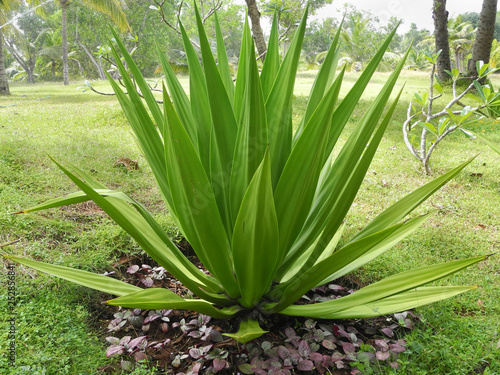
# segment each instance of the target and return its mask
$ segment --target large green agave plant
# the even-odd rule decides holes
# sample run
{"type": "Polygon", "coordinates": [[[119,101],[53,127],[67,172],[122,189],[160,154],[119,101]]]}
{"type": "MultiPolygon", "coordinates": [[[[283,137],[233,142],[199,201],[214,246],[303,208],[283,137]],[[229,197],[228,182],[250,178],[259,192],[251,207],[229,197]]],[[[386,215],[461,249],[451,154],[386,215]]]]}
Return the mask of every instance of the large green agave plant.
{"type": "Polygon", "coordinates": [[[292,125],[293,90],[306,24],[304,14],[283,62],[280,58],[276,21],[272,28],[268,50],[260,74],[249,26],[245,24],[236,80],[232,79],[221,32],[216,20],[216,59],[196,9],[201,55],[201,63],[184,29],[180,26],[189,65],[190,88],[188,97],[173,73],[165,57],[160,53],[167,88],[163,89],[163,106],[159,105],[138,69],[117,36],[113,53],[128,94],[124,93],[116,82],[110,80],[140,147],[152,170],[170,213],[208,272],[203,272],[187,259],[143,206],[123,193],[110,190],[87,174],[68,164],[57,165],[82,191],[55,199],[25,211],[32,211],[92,200],[108,213],[151,257],[188,288],[197,298],[186,299],[165,288],[143,289],[109,277],[13,256],[7,258],[61,278],[118,296],[108,304],[140,309],[187,309],[219,318],[239,318],[240,330],[231,336],[243,343],[264,333],[258,324],[259,316],[273,314],[328,319],[361,318],[399,312],[451,297],[476,287],[423,286],[483,260],[486,256],[448,262],[403,272],[374,283],[342,298],[308,305],[294,305],[296,301],[312,288],[345,275],[379,256],[421,225],[431,214],[400,221],[466,166],[467,162],[413,192],[384,211],[352,238],[343,237],[344,222],[395,108],[400,95],[389,105],[389,98],[405,61],[400,62],[378,95],[342,145],[338,144],[339,137],[390,42],[393,34],[387,39],[346,96],[338,99],[344,72],[337,73],[339,33],[337,34],[312,87],[304,117],[294,132],[292,125]]]}

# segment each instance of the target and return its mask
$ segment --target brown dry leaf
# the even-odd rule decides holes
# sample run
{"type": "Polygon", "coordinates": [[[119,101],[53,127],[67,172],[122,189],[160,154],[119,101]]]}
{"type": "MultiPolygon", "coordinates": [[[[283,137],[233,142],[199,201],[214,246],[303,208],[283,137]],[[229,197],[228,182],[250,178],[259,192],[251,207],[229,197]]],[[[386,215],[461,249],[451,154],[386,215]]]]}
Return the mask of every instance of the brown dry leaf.
{"type": "Polygon", "coordinates": [[[472,228],[475,230],[482,230],[486,229],[486,226],[482,224],[478,224],[472,228]]]}
{"type": "Polygon", "coordinates": [[[486,309],[485,308],[484,302],[482,300],[478,299],[477,303],[478,307],[482,310],[486,309]]]}

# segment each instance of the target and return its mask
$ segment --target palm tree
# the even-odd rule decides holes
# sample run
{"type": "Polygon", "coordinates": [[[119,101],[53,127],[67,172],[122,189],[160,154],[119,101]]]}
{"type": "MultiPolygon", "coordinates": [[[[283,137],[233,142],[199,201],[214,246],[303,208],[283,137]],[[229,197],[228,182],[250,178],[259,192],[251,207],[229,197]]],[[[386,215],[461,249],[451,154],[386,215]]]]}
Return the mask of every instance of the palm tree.
{"type": "Polygon", "coordinates": [[[25,35],[21,30],[14,26],[13,31],[10,36],[6,38],[6,46],[10,53],[24,70],[27,76],[28,83],[34,83],[34,77],[35,79],[34,71],[37,57],[41,49],[41,44],[46,33],[50,32],[50,29],[44,29],[34,35],[25,35]]]}
{"type": "Polygon", "coordinates": [[[435,40],[436,52],[441,51],[438,57],[436,69],[438,76],[441,81],[446,81],[450,79],[450,76],[444,71],[448,70],[451,71],[451,61],[449,53],[448,24],[448,12],[446,9],[446,0],[433,0],[433,16],[435,29],[434,34],[435,40]]]}
{"type": "Polygon", "coordinates": [[[468,63],[468,70],[472,76],[477,76],[476,66],[476,62],[481,60],[486,63],[489,61],[493,38],[494,36],[494,29],[496,17],[498,0],[483,0],[482,8],[480,16],[476,39],[473,49],[472,56],[468,63]]]}
{"type": "Polygon", "coordinates": [[[455,57],[455,64],[460,73],[465,73],[467,67],[465,58],[470,52],[472,46],[476,31],[473,25],[469,22],[462,22],[462,18],[460,15],[455,19],[450,19],[448,23],[449,42],[451,49],[454,53],[455,57]]]}
{"type": "Polygon", "coordinates": [[[6,25],[7,21],[6,13],[11,9],[13,5],[20,3],[18,0],[0,0],[0,95],[9,95],[10,93],[8,82],[8,78],[5,67],[5,62],[3,50],[3,35],[2,28],[6,25]]]}
{"type": "MultiPolygon", "coordinates": [[[[122,10],[125,5],[124,0],[83,0],[83,3],[87,6],[105,14],[109,16],[122,32],[131,28],[130,27],[122,10]]],[[[62,10],[62,17],[61,30],[62,44],[63,66],[63,80],[65,85],[69,85],[68,58],[67,24],[67,9],[71,0],[58,0],[62,10]]]]}

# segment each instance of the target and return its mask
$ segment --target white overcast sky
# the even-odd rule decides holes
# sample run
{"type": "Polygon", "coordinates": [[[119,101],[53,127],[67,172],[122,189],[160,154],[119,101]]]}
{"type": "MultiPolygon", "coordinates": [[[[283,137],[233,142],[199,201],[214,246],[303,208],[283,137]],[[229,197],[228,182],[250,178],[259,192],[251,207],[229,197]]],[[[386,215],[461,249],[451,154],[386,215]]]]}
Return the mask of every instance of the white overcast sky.
{"type": "MultiPolygon", "coordinates": [[[[419,28],[425,28],[432,32],[434,28],[432,17],[432,0],[338,0],[334,0],[333,3],[320,10],[314,18],[335,17],[339,17],[339,10],[343,8],[343,4],[347,3],[353,5],[359,10],[365,10],[377,16],[380,20],[381,25],[386,24],[388,18],[393,16],[399,19],[403,19],[404,23],[400,28],[401,32],[409,29],[411,23],[416,23],[419,28]]],[[[450,13],[450,17],[454,17],[461,13],[470,12],[480,13],[483,0],[447,0],[447,9],[450,13]]]]}

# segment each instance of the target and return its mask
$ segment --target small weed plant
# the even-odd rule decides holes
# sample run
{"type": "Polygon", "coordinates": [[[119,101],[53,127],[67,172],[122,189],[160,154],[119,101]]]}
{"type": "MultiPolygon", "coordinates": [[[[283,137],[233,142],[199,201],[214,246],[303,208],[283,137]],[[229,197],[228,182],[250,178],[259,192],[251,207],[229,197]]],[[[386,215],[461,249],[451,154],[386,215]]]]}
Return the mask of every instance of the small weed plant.
{"type": "Polygon", "coordinates": [[[471,81],[471,77],[463,77],[457,69],[446,72],[451,76],[453,98],[440,110],[436,110],[435,101],[443,95],[443,84],[435,74],[437,59],[440,53],[432,54],[426,54],[426,58],[432,65],[430,77],[430,84],[428,92],[422,95],[415,93],[414,98],[410,103],[407,112],[407,118],[402,127],[405,144],[414,157],[421,163],[427,174],[431,174],[430,159],[439,143],[454,131],[459,130],[471,138],[479,137],[496,151],[500,152],[498,147],[480,135],[475,135],[470,128],[477,123],[481,116],[487,116],[491,118],[500,117],[500,92],[495,92],[490,84],[481,84],[489,75],[499,69],[493,69],[481,61],[477,62],[478,77],[474,79],[462,90],[456,90],[461,87],[460,82],[465,81],[471,81]],[[478,106],[472,107],[461,102],[467,98],[475,102],[478,106]]]}

